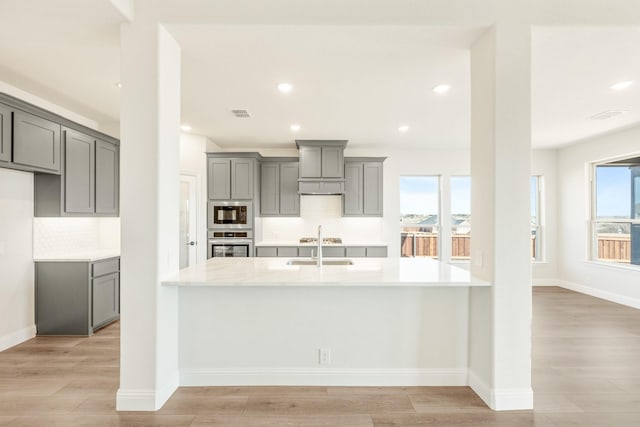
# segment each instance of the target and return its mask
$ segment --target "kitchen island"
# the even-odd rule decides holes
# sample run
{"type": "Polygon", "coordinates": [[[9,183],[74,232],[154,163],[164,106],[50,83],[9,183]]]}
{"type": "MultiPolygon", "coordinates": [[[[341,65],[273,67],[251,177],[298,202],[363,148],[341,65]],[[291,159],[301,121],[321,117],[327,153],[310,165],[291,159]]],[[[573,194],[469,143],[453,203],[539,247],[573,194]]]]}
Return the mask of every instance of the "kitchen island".
{"type": "Polygon", "coordinates": [[[183,386],[246,385],[466,385],[468,381],[468,323],[469,289],[477,286],[490,292],[490,283],[474,278],[465,270],[430,259],[397,258],[353,259],[354,265],[296,266],[287,264],[287,258],[217,258],[183,270],[162,282],[163,286],[178,287],[179,384],[183,386]]]}

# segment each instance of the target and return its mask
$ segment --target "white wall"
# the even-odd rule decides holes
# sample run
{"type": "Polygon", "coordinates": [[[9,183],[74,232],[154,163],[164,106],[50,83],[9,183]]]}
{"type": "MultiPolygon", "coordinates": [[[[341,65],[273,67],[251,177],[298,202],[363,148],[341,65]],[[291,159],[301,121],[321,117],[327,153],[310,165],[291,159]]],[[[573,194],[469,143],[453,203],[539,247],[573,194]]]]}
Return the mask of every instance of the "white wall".
{"type": "Polygon", "coordinates": [[[582,292],[632,306],[640,308],[640,268],[615,266],[611,264],[595,263],[589,260],[588,247],[590,237],[589,226],[590,192],[588,177],[590,163],[609,159],[613,157],[630,155],[638,156],[640,152],[640,127],[635,127],[630,129],[585,141],[559,150],[557,162],[558,184],[558,215],[559,213],[557,240],[559,260],[558,269],[561,285],[582,292]]]}
{"type": "Polygon", "coordinates": [[[2,273],[0,277],[0,351],[24,341],[35,335],[34,312],[34,268],[32,254],[33,189],[33,174],[29,173],[0,168],[0,269],[2,273]]]}

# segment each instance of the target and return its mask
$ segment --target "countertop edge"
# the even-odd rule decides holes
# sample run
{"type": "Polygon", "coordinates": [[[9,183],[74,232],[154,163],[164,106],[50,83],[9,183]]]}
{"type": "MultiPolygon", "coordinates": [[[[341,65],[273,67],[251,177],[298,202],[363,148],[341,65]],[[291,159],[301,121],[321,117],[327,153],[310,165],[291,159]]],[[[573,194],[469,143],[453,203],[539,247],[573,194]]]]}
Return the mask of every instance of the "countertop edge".
{"type": "Polygon", "coordinates": [[[211,287],[209,288],[224,287],[249,288],[254,287],[279,287],[283,288],[302,287],[322,288],[335,287],[399,287],[409,287],[416,288],[421,287],[425,288],[429,287],[450,288],[475,287],[490,287],[493,285],[488,282],[478,282],[470,283],[462,282],[446,283],[394,282],[382,282],[378,283],[364,282],[360,283],[334,282],[287,283],[279,282],[255,283],[233,282],[220,283],[200,282],[190,282],[186,283],[178,281],[162,281],[161,286],[186,288],[195,287],[211,287]]]}

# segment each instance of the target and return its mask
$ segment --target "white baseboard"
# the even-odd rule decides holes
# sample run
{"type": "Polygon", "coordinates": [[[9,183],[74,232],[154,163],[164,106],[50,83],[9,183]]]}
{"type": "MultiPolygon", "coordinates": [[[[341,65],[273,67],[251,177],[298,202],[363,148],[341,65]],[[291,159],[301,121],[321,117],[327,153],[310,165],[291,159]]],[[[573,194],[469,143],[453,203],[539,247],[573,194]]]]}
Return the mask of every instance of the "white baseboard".
{"type": "Polygon", "coordinates": [[[30,326],[14,332],[0,336],[0,351],[3,351],[14,346],[24,342],[36,336],[36,329],[35,325],[30,326]]]}
{"type": "Polygon", "coordinates": [[[116,398],[116,411],[157,411],[162,407],[175,391],[178,387],[177,376],[169,383],[157,390],[151,389],[135,390],[119,389],[116,398]]]}
{"type": "Polygon", "coordinates": [[[160,409],[156,407],[156,391],[152,389],[149,390],[119,389],[116,396],[116,411],[155,411],[160,409]]]}
{"type": "Polygon", "coordinates": [[[514,389],[493,389],[483,381],[473,372],[469,370],[468,379],[469,385],[480,398],[492,409],[497,411],[510,410],[528,410],[533,409],[533,392],[532,388],[514,389]]]}
{"type": "Polygon", "coordinates": [[[640,309],[640,299],[614,293],[592,287],[563,280],[559,280],[558,286],[574,291],[609,301],[639,309],[640,309]]]}
{"type": "Polygon", "coordinates": [[[543,287],[548,286],[548,287],[555,286],[561,286],[560,284],[560,280],[551,278],[537,278],[532,281],[533,286],[539,287],[543,287]]]}
{"type": "Polygon", "coordinates": [[[462,386],[467,385],[467,368],[451,369],[355,369],[335,368],[331,369],[323,368],[314,369],[308,368],[247,368],[243,369],[180,369],[180,386],[256,386],[260,385],[305,386],[462,386]]]}

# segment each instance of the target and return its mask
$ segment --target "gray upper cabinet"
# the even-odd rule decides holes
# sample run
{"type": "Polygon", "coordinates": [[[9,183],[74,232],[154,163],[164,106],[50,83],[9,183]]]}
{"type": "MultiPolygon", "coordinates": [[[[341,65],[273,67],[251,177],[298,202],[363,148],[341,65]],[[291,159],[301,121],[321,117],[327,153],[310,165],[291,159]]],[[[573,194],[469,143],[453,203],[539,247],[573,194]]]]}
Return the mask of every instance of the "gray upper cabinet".
{"type": "Polygon", "coordinates": [[[209,199],[218,200],[227,200],[231,198],[231,186],[230,188],[231,173],[230,169],[231,165],[230,159],[210,158],[208,160],[208,174],[209,178],[208,187],[208,195],[209,199]]]}
{"type": "Polygon", "coordinates": [[[231,159],[231,199],[235,200],[248,199],[252,199],[254,196],[254,160],[252,159],[246,159],[231,159]]]}
{"type": "Polygon", "coordinates": [[[261,165],[260,196],[260,216],[299,216],[300,212],[300,197],[298,191],[298,181],[299,165],[298,161],[291,160],[285,161],[278,161],[278,159],[270,159],[270,161],[264,161],[261,165]]]}
{"type": "Polygon", "coordinates": [[[119,211],[119,146],[99,140],[97,140],[95,151],[95,211],[97,214],[112,215],[118,215],[119,211]]]}
{"type": "Polygon", "coordinates": [[[300,162],[300,166],[299,179],[317,179],[319,178],[340,179],[344,178],[344,151],[347,141],[295,140],[299,150],[300,162]]]}
{"type": "Polygon", "coordinates": [[[26,167],[33,170],[44,171],[50,173],[60,173],[61,166],[61,157],[60,142],[61,126],[57,123],[51,121],[23,111],[15,110],[13,113],[13,163],[26,167]]]}
{"type": "Polygon", "coordinates": [[[117,216],[119,212],[119,147],[115,144],[99,140],[92,136],[74,129],[63,128],[63,162],[62,175],[36,173],[34,178],[35,184],[35,216],[40,217],[73,216],[117,216]]]}
{"type": "Polygon", "coordinates": [[[95,195],[94,191],[95,187],[95,139],[78,132],[67,129],[64,132],[64,157],[65,161],[64,174],[64,184],[65,212],[70,213],[94,213],[94,207],[95,195]]]}
{"type": "Polygon", "coordinates": [[[260,203],[260,213],[262,216],[279,215],[280,211],[280,172],[280,167],[279,163],[273,162],[265,162],[261,164],[260,203]]]}
{"type": "Polygon", "coordinates": [[[0,104],[0,161],[9,162],[11,161],[11,144],[12,130],[11,109],[7,106],[0,104]]]}
{"type": "Polygon", "coordinates": [[[338,146],[326,146],[322,148],[322,178],[344,178],[344,147],[338,146]]]}
{"type": "Polygon", "coordinates": [[[295,216],[300,216],[300,196],[298,190],[299,162],[284,162],[280,164],[280,215],[295,216]]]}
{"type": "Polygon", "coordinates": [[[345,193],[343,197],[343,216],[383,216],[383,162],[385,158],[347,158],[345,161],[345,193]]]}
{"type": "Polygon", "coordinates": [[[256,170],[257,165],[256,160],[262,157],[256,153],[209,153],[208,158],[208,198],[211,200],[253,200],[255,196],[256,182],[258,173],[256,170]]]}
{"type": "Polygon", "coordinates": [[[311,146],[299,145],[300,164],[299,169],[299,178],[322,178],[322,147],[318,146],[311,146]]]}

